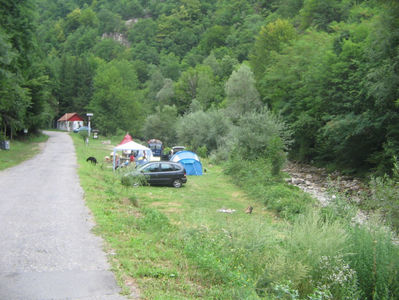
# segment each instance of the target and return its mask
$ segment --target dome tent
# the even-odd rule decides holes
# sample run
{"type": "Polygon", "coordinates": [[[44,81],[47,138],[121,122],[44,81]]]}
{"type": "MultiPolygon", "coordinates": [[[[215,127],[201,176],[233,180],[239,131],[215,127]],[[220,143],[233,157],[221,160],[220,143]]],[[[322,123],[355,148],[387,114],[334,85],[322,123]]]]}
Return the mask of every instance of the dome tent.
{"type": "Polygon", "coordinates": [[[198,155],[190,151],[180,151],[172,156],[170,160],[170,161],[177,162],[181,163],[184,167],[187,175],[201,175],[203,174],[202,169],[202,165],[198,156],[198,155]]]}

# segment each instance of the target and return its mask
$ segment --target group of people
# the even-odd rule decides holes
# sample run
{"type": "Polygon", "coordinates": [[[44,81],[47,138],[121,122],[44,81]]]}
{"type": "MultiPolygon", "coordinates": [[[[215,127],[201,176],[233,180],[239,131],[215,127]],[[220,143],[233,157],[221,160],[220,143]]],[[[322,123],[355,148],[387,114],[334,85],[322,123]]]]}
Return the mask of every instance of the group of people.
{"type": "MultiPolygon", "coordinates": [[[[143,151],[132,151],[134,150],[127,152],[123,152],[121,156],[117,153],[115,155],[115,169],[132,165],[134,166],[144,164],[148,161],[146,153],[143,151]]],[[[105,156],[105,160],[109,162],[113,162],[113,153],[111,153],[110,156],[105,156]]]]}

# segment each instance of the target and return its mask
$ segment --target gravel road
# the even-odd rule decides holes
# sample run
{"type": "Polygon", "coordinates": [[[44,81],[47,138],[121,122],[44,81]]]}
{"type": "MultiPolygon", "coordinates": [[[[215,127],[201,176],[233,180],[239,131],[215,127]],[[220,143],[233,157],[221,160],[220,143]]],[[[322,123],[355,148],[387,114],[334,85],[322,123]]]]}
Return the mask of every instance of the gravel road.
{"type": "Polygon", "coordinates": [[[72,140],[65,132],[46,132],[50,137],[42,152],[34,158],[10,169],[0,172],[0,299],[41,299],[126,299],[118,294],[120,290],[116,283],[114,276],[110,271],[105,254],[102,250],[102,240],[90,232],[93,222],[83,199],[83,194],[77,174],[77,162],[72,140]]]}

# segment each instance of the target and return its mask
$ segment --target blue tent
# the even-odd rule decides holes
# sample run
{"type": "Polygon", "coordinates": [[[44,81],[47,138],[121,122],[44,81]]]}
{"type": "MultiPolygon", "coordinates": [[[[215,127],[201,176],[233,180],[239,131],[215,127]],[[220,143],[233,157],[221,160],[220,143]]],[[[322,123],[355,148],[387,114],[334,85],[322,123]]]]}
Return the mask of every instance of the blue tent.
{"type": "Polygon", "coordinates": [[[190,151],[180,151],[172,156],[170,160],[170,161],[177,162],[181,163],[184,167],[187,175],[202,175],[202,165],[198,156],[198,155],[190,151]]]}

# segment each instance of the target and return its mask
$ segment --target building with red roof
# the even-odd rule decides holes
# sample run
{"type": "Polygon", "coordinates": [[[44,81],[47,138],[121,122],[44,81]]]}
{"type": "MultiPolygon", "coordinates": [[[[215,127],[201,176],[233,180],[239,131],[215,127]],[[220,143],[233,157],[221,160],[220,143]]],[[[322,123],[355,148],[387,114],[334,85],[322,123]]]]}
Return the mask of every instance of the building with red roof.
{"type": "Polygon", "coordinates": [[[69,131],[72,131],[79,128],[83,126],[84,120],[75,112],[73,113],[67,113],[57,120],[57,129],[69,131]]]}

